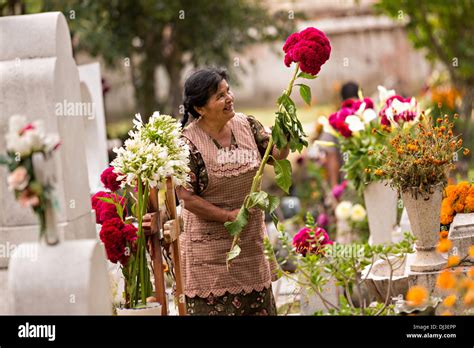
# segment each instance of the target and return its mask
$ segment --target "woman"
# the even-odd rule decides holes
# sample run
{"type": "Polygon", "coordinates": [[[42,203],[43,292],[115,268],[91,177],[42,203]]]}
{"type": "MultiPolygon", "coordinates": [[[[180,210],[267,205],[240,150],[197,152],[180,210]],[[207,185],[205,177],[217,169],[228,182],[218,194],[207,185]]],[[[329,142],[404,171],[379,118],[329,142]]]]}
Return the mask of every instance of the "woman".
{"type": "MultiPolygon", "coordinates": [[[[183,136],[190,148],[190,186],[177,188],[178,197],[183,203],[184,232],[180,237],[187,309],[188,315],[276,315],[276,309],[271,287],[272,275],[276,270],[265,257],[263,243],[265,235],[264,214],[261,210],[251,210],[248,224],[241,234],[241,253],[232,263],[228,270],[226,264],[226,253],[230,250],[232,238],[224,227],[224,223],[235,219],[245,197],[250,190],[253,178],[257,171],[268,142],[269,136],[259,122],[253,117],[235,113],[233,106],[234,98],[229,86],[226,72],[215,68],[207,68],[195,72],[186,80],[184,88],[184,100],[185,114],[182,122],[185,126],[191,116],[193,120],[183,130],[183,136]]],[[[275,159],[287,158],[288,148],[279,152],[275,147],[271,152],[275,159]]]]}

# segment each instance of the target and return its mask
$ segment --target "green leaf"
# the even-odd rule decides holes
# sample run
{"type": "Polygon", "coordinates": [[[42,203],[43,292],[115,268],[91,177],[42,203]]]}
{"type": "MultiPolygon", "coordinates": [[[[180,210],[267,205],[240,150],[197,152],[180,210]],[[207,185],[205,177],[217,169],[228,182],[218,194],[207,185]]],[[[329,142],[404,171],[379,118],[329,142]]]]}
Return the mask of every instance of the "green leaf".
{"type": "Polygon", "coordinates": [[[307,105],[311,105],[311,100],[312,96],[311,95],[311,91],[310,87],[304,84],[298,84],[300,87],[300,95],[307,105]]]}
{"type": "Polygon", "coordinates": [[[248,209],[243,206],[242,206],[237,216],[235,221],[230,222],[226,222],[224,225],[225,227],[229,232],[231,236],[234,236],[238,234],[244,229],[248,222],[248,218],[249,214],[248,209]]]}
{"type": "Polygon", "coordinates": [[[287,159],[284,159],[280,160],[275,160],[274,163],[274,169],[276,176],[276,182],[279,187],[288,194],[289,194],[289,188],[291,187],[292,183],[291,172],[292,172],[290,163],[287,159]]]}
{"type": "Polygon", "coordinates": [[[230,261],[234,259],[238,256],[239,256],[240,252],[241,252],[241,248],[236,244],[227,254],[226,261],[227,265],[227,269],[228,267],[229,269],[230,261]]]}
{"type": "Polygon", "coordinates": [[[253,192],[249,197],[248,204],[245,206],[249,209],[250,209],[256,206],[263,210],[266,210],[268,206],[268,195],[266,192],[262,191],[257,191],[259,192],[253,192]]]}
{"type": "Polygon", "coordinates": [[[268,195],[268,207],[267,211],[270,213],[271,213],[277,208],[280,203],[280,198],[275,196],[268,195]]]}
{"type": "Polygon", "coordinates": [[[11,163],[11,161],[9,157],[3,156],[0,155],[0,165],[8,165],[8,167],[11,163]]]}
{"type": "Polygon", "coordinates": [[[277,121],[272,129],[272,138],[275,144],[279,149],[285,147],[287,143],[287,140],[279,124],[278,119],[277,120],[277,121]]]}
{"type": "Polygon", "coordinates": [[[279,223],[280,225],[278,218],[274,212],[271,212],[270,215],[274,224],[278,231],[279,231],[279,223]]]}
{"type": "Polygon", "coordinates": [[[297,78],[313,79],[314,79],[318,76],[314,76],[304,72],[300,72],[297,76],[297,78]]]}

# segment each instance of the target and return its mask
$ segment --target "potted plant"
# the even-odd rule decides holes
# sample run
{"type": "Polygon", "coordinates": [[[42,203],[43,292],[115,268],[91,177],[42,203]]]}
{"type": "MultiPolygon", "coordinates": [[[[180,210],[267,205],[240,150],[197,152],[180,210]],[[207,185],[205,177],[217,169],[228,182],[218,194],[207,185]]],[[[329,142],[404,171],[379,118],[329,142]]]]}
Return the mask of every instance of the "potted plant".
{"type": "MultiPolygon", "coordinates": [[[[315,224],[313,218],[308,213],[306,226],[291,238],[281,225],[279,238],[284,248],[288,250],[288,255],[278,262],[292,262],[297,266],[294,275],[280,271],[282,275],[294,280],[302,289],[302,297],[303,303],[316,304],[320,307],[317,311],[302,308],[305,313],[319,315],[327,314],[332,315],[381,315],[394,314],[391,302],[393,274],[402,263],[407,253],[412,253],[413,238],[408,232],[400,243],[388,245],[350,244],[343,244],[335,243],[330,240],[326,231],[315,224]],[[370,302],[365,283],[370,272],[362,272],[377,259],[386,261],[389,267],[388,282],[383,302],[370,302]],[[398,261],[394,262],[395,257],[398,261]]],[[[271,243],[266,243],[265,248],[267,255],[271,257],[271,243]]]]}
{"type": "Polygon", "coordinates": [[[470,150],[463,149],[460,137],[453,134],[453,123],[449,121],[448,117],[438,118],[433,122],[432,118],[421,115],[420,120],[416,125],[400,124],[394,120],[389,143],[377,155],[382,165],[376,170],[376,174],[382,177],[391,179],[391,185],[400,192],[409,217],[413,233],[417,239],[415,259],[411,265],[411,270],[415,272],[422,271],[435,271],[441,269],[445,263],[444,258],[435,252],[440,226],[440,214],[443,190],[447,182],[447,174],[450,169],[454,169],[458,154],[462,150],[466,155],[470,150]]]}
{"type": "Polygon", "coordinates": [[[111,185],[110,190],[121,188],[126,192],[121,196],[116,193],[111,193],[106,197],[97,197],[96,207],[99,206],[99,215],[98,222],[108,214],[113,217],[102,224],[101,237],[105,244],[108,256],[111,261],[120,262],[126,285],[123,306],[116,311],[122,315],[145,314],[150,311],[154,314],[160,314],[161,310],[156,303],[147,303],[147,299],[152,295],[152,286],[150,280],[150,271],[146,256],[147,250],[142,218],[146,214],[149,195],[152,188],[161,189],[167,177],[172,177],[177,185],[184,185],[188,179],[188,162],[189,150],[180,136],[181,129],[179,124],[173,117],[155,112],[151,117],[148,123],[144,124],[139,113],[135,117],[133,130],[129,132],[130,138],[126,140],[124,146],[113,151],[118,155],[111,164],[113,168],[103,178],[103,182],[113,183],[115,179],[120,185],[111,185]],[[136,227],[125,216],[124,199],[128,196],[133,201],[131,213],[136,222],[136,227]],[[115,208],[115,212],[102,213],[103,207],[98,201],[105,203],[115,208]]]}
{"type": "Polygon", "coordinates": [[[48,170],[46,163],[52,156],[54,151],[58,149],[60,142],[57,134],[45,134],[43,121],[39,120],[29,123],[24,115],[14,115],[10,117],[8,131],[6,135],[6,142],[7,156],[0,155],[0,164],[6,165],[10,173],[7,178],[9,190],[13,192],[16,198],[22,207],[31,208],[39,220],[39,239],[49,245],[53,245],[59,243],[53,206],[54,199],[53,194],[53,178],[45,175],[48,170]]]}
{"type": "MultiPolygon", "coordinates": [[[[397,192],[391,188],[387,179],[377,175],[376,169],[381,165],[380,158],[372,155],[382,149],[387,144],[387,136],[390,132],[394,122],[411,124],[417,122],[419,115],[418,104],[414,98],[404,98],[396,94],[394,90],[387,90],[382,86],[378,86],[379,92],[379,112],[377,112],[373,101],[369,98],[364,98],[360,92],[358,100],[347,100],[342,103],[341,109],[327,117],[320,117],[319,122],[323,127],[324,131],[335,136],[338,140],[344,161],[342,169],[346,174],[346,178],[363,197],[367,211],[370,233],[370,244],[392,243],[392,232],[397,222],[397,192]]],[[[335,145],[317,141],[316,143],[324,146],[335,145]]]]}

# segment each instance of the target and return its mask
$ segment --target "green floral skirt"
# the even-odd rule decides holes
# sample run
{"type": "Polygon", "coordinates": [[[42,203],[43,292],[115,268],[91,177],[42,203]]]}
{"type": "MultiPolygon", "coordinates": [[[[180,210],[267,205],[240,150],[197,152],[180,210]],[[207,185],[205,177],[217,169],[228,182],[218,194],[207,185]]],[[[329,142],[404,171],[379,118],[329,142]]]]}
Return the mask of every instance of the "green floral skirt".
{"type": "Polygon", "coordinates": [[[218,297],[211,295],[206,298],[196,297],[186,297],[187,314],[197,316],[201,315],[205,316],[210,315],[233,316],[245,316],[260,315],[264,316],[273,315],[277,315],[276,306],[271,286],[261,291],[254,291],[247,293],[231,294],[227,292],[222,296],[218,297]]]}

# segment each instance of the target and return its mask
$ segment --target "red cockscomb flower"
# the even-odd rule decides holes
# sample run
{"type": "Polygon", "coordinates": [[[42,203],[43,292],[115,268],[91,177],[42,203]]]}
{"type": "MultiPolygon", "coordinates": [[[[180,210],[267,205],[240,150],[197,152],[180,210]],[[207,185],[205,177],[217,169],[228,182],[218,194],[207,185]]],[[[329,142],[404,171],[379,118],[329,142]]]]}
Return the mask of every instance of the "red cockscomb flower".
{"type": "Polygon", "coordinates": [[[114,167],[109,167],[103,171],[100,177],[102,183],[103,183],[104,187],[108,189],[113,192],[117,191],[120,187],[120,181],[117,181],[118,174],[114,172],[114,167]]]}
{"type": "Polygon", "coordinates": [[[114,193],[110,193],[102,191],[98,191],[91,199],[92,207],[96,213],[96,224],[102,224],[106,221],[113,218],[118,218],[119,216],[117,212],[117,208],[114,204],[103,201],[99,199],[100,197],[112,199],[114,201],[121,204],[125,210],[126,201],[125,198],[114,193]]]}
{"type": "Polygon", "coordinates": [[[132,224],[124,224],[120,218],[112,218],[103,223],[100,233],[100,238],[103,243],[109,260],[113,263],[119,262],[123,265],[125,265],[134,249],[137,236],[136,234],[137,230],[132,224]]]}
{"type": "Polygon", "coordinates": [[[293,238],[293,246],[295,247],[297,252],[305,256],[307,252],[314,253],[320,253],[325,245],[332,245],[334,241],[331,241],[327,232],[323,228],[317,227],[313,230],[307,227],[305,227],[298,232],[293,238]]]}
{"type": "Polygon", "coordinates": [[[294,33],[290,35],[283,46],[283,50],[285,53],[284,63],[288,68],[292,62],[299,63],[300,70],[314,76],[318,74],[323,64],[329,59],[331,48],[329,40],[323,32],[313,27],[309,27],[298,33],[294,33]]]}

